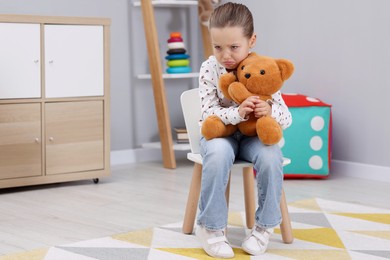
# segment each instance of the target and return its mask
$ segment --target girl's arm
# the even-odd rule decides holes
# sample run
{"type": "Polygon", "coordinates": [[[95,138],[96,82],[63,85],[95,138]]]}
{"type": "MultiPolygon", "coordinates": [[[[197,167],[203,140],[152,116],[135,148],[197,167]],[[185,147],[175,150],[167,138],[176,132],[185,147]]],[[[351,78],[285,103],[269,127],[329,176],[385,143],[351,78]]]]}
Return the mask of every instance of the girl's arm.
{"type": "Polygon", "coordinates": [[[288,108],[283,99],[280,91],[279,91],[272,95],[272,103],[273,101],[272,110],[272,117],[280,124],[283,129],[285,129],[291,125],[292,121],[292,117],[290,112],[288,108]]]}
{"type": "Polygon", "coordinates": [[[235,125],[244,120],[246,120],[240,117],[237,104],[224,98],[221,93],[217,88],[218,81],[219,77],[218,72],[215,68],[216,64],[213,65],[209,60],[203,63],[200,70],[199,85],[199,91],[201,107],[201,121],[205,120],[208,116],[213,115],[217,115],[226,125],[231,124],[235,125]]]}

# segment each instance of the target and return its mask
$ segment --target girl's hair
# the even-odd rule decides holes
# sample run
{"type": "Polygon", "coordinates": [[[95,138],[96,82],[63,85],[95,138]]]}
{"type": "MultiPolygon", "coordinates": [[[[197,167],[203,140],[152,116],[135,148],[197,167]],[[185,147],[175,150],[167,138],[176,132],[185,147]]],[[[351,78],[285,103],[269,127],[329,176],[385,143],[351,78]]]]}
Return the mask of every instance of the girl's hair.
{"type": "Polygon", "coordinates": [[[213,12],[210,17],[209,24],[209,29],[213,28],[236,27],[242,27],[243,29],[244,36],[248,38],[252,37],[254,31],[253,18],[251,13],[249,9],[245,5],[237,3],[228,2],[217,7],[213,12]]]}

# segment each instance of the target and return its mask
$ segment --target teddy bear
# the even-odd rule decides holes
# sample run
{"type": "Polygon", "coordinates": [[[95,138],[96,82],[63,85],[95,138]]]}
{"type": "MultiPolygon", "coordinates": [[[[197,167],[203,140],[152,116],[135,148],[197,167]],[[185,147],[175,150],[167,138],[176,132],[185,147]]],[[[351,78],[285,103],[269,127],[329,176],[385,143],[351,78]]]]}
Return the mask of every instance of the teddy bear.
{"type": "Polygon", "coordinates": [[[200,21],[203,26],[208,26],[209,19],[211,14],[213,11],[214,7],[220,3],[220,0],[198,0],[198,13],[200,21]]]}
{"type": "MultiPolygon", "coordinates": [[[[232,72],[222,75],[219,80],[219,85],[222,92],[225,97],[236,102],[237,104],[241,104],[247,97],[257,95],[263,100],[272,105],[272,99],[271,95],[280,90],[283,84],[294,72],[294,66],[292,62],[286,59],[275,59],[271,57],[263,56],[252,52],[238,65],[236,75],[232,72]]],[[[282,129],[275,119],[268,115],[257,118],[250,112],[248,120],[242,122],[237,125],[225,125],[218,116],[214,115],[208,117],[204,120],[201,131],[203,136],[208,140],[215,138],[228,136],[234,133],[238,128],[242,134],[249,136],[253,136],[257,135],[262,142],[267,145],[272,145],[278,143],[282,137],[282,129]]]]}

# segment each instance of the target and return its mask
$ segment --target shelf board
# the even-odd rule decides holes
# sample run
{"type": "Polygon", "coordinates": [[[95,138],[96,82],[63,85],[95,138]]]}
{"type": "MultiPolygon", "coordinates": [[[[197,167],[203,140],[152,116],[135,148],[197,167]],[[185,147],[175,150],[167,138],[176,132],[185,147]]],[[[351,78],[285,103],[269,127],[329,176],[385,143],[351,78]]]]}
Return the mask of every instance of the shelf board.
{"type": "MultiPolygon", "coordinates": [[[[175,141],[174,140],[173,146],[173,150],[182,151],[189,151],[191,148],[189,143],[178,143],[175,141]]],[[[148,148],[161,149],[161,143],[159,142],[153,142],[151,143],[146,143],[142,144],[143,149],[144,148],[148,148]]]]}
{"type": "MultiPolygon", "coordinates": [[[[152,0],[152,5],[156,6],[167,7],[175,7],[192,6],[196,6],[198,5],[198,1],[182,0],[152,0]]],[[[134,1],[133,4],[134,6],[139,7],[141,4],[141,2],[139,1],[134,1]]]]}
{"type": "MultiPolygon", "coordinates": [[[[193,72],[195,73],[183,73],[167,74],[162,74],[163,79],[167,79],[184,78],[195,78],[199,77],[199,73],[195,72],[197,73],[193,72]]],[[[139,79],[151,79],[151,74],[141,74],[136,77],[139,79]]]]}

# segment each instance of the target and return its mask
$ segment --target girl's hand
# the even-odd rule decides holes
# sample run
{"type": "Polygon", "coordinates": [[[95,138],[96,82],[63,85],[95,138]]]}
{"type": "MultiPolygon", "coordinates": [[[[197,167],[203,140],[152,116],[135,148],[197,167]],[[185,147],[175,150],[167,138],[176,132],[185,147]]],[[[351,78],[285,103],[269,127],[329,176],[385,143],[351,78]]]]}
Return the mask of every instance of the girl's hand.
{"type": "Polygon", "coordinates": [[[270,104],[268,102],[258,99],[258,101],[255,105],[254,112],[255,117],[258,118],[263,117],[261,116],[271,115],[272,113],[272,108],[270,104]]]}
{"type": "Polygon", "coordinates": [[[258,102],[261,101],[259,97],[257,96],[250,96],[240,104],[238,111],[241,118],[245,118],[246,119],[250,113],[254,111],[258,102]]]}

